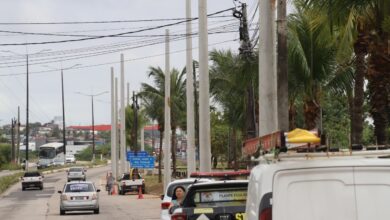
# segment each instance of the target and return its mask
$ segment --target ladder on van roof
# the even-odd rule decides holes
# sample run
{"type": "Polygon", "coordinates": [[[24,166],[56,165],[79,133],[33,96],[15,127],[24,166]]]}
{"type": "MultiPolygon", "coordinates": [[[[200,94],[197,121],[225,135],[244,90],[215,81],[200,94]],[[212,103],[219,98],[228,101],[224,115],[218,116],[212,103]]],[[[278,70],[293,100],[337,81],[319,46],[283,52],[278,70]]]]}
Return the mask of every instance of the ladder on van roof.
{"type": "Polygon", "coordinates": [[[340,151],[334,152],[329,151],[323,152],[302,152],[290,151],[278,153],[269,153],[264,155],[259,158],[259,160],[271,161],[292,160],[304,160],[319,159],[338,158],[342,158],[340,157],[347,158],[390,158],[390,149],[378,150],[375,149],[371,150],[364,149],[360,150],[341,149],[340,151]]]}

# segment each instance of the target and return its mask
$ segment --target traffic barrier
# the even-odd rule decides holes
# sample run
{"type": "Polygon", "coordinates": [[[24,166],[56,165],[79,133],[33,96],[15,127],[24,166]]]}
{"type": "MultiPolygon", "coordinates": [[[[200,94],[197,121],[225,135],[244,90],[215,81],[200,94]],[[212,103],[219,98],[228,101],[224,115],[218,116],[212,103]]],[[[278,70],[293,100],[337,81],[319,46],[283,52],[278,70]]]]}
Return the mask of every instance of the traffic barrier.
{"type": "Polygon", "coordinates": [[[142,192],[142,186],[139,186],[138,189],[138,199],[144,199],[142,192]]]}

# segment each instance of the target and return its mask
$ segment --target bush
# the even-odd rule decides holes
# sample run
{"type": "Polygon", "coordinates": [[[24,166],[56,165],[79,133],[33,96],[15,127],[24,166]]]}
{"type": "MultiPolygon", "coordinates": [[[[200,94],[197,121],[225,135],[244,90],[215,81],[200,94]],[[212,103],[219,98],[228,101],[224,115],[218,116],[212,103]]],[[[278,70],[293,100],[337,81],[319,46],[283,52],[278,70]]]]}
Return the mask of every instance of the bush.
{"type": "Polygon", "coordinates": [[[11,159],[11,145],[9,144],[0,144],[0,168],[5,164],[6,164],[10,163],[11,159]]]}

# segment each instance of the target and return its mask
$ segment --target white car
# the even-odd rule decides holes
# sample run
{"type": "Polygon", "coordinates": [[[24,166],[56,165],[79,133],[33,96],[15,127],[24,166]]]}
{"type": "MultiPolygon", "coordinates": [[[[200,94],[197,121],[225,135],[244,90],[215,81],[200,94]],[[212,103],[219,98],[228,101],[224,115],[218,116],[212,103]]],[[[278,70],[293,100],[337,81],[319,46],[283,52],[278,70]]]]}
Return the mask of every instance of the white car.
{"type": "Polygon", "coordinates": [[[166,190],[164,195],[161,195],[162,202],[161,203],[161,219],[164,220],[169,220],[171,219],[171,215],[169,213],[169,207],[171,204],[173,192],[176,187],[181,186],[182,186],[187,190],[189,186],[195,183],[207,182],[211,182],[213,180],[207,179],[187,178],[188,179],[183,179],[175,180],[169,183],[166,190]]]}
{"type": "Polygon", "coordinates": [[[39,188],[41,191],[43,188],[43,180],[44,176],[39,172],[35,171],[31,171],[29,172],[25,172],[23,176],[21,178],[22,191],[24,191],[26,188],[35,187],[39,188]]]}
{"type": "Polygon", "coordinates": [[[74,155],[66,155],[66,163],[76,163],[76,159],[74,155]]]}
{"type": "Polygon", "coordinates": [[[92,211],[96,214],[100,213],[99,212],[99,195],[100,189],[96,189],[95,185],[91,182],[87,181],[88,182],[69,182],[65,184],[63,190],[57,193],[61,194],[60,201],[60,215],[66,214],[66,211],[92,211]]]}
{"type": "MultiPolygon", "coordinates": [[[[354,151],[345,153],[347,156],[338,155],[332,158],[331,153],[324,153],[323,157],[313,157],[321,153],[306,153],[299,158],[298,153],[286,155],[286,158],[279,157],[278,162],[270,162],[258,165],[252,169],[248,189],[246,207],[246,219],[251,220],[268,219],[277,220],[320,220],[324,219],[341,220],[371,219],[380,220],[390,219],[390,210],[387,204],[390,196],[390,160],[385,158],[365,158],[372,152],[366,152],[367,156],[354,151]]],[[[390,155],[390,150],[385,150],[383,155],[390,155]]]]}

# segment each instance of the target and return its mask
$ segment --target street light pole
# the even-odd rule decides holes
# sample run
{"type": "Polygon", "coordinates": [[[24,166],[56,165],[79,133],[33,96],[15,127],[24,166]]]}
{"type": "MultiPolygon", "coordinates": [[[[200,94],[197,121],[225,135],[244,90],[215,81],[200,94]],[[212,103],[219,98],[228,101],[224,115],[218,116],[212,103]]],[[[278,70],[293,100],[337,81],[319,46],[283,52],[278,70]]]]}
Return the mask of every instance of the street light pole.
{"type": "Polygon", "coordinates": [[[63,141],[64,157],[64,164],[66,164],[66,135],[65,118],[65,111],[64,94],[64,90],[63,73],[63,69],[61,69],[61,78],[62,94],[62,107],[63,123],[63,141]]]}
{"type": "Polygon", "coordinates": [[[95,136],[94,121],[94,107],[93,96],[91,96],[92,106],[92,142],[93,158],[92,160],[94,163],[95,159],[95,136]]]}
{"type": "Polygon", "coordinates": [[[76,93],[84,96],[88,96],[91,97],[92,111],[92,142],[93,158],[92,160],[94,163],[95,159],[95,136],[94,119],[94,102],[93,98],[96,96],[98,96],[109,92],[107,91],[105,91],[100,93],[94,94],[85,94],[80,92],[76,92],[76,93]]]}
{"type": "MultiPolygon", "coordinates": [[[[26,153],[25,166],[25,170],[28,171],[28,162],[29,156],[28,152],[29,148],[29,54],[27,53],[25,54],[26,58],[26,127],[25,131],[26,137],[26,153]]],[[[41,53],[45,51],[49,51],[51,49],[45,49],[31,55],[35,55],[41,53]]],[[[23,54],[19,54],[12,51],[7,50],[2,52],[7,52],[12,53],[19,56],[23,54]]]]}
{"type": "Polygon", "coordinates": [[[28,58],[28,54],[26,54],[26,98],[26,130],[26,151],[25,168],[26,171],[28,171],[28,163],[29,157],[28,153],[29,149],[29,71],[28,58]]]}
{"type": "MultiPolygon", "coordinates": [[[[76,64],[70,67],[66,68],[62,68],[62,64],[61,67],[61,81],[62,99],[62,107],[63,125],[63,140],[64,158],[64,163],[66,163],[66,144],[67,146],[66,137],[66,133],[65,116],[65,110],[64,93],[64,88],[63,71],[64,69],[67,70],[73,68],[77,66],[79,66],[82,64],[76,64]]],[[[50,66],[46,65],[43,66],[55,70],[59,70],[56,68],[54,68],[50,66]]]]}

